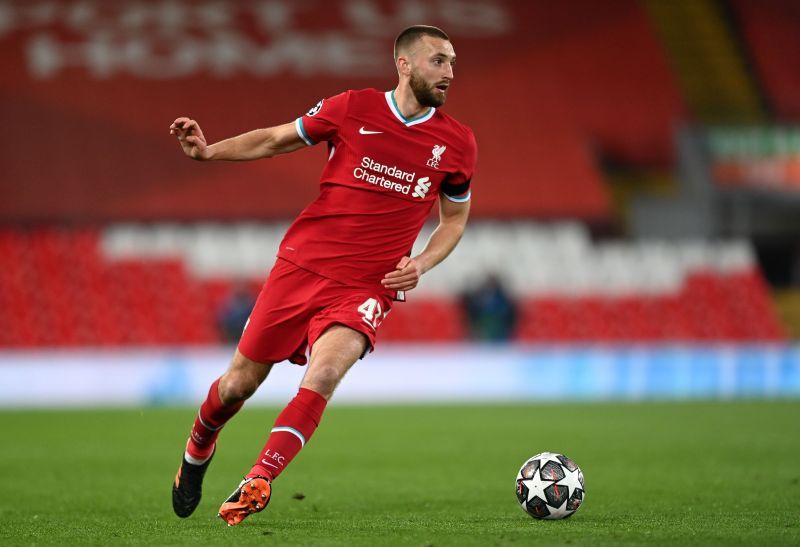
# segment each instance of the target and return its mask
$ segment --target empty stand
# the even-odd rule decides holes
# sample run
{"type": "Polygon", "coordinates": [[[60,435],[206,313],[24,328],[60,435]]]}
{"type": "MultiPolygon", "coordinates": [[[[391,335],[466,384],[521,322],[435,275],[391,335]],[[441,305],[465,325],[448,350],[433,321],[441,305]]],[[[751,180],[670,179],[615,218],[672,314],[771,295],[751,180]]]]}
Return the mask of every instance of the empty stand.
{"type": "MultiPolygon", "coordinates": [[[[542,343],[776,341],[786,338],[748,244],[742,241],[714,242],[702,241],[592,242],[583,225],[575,223],[554,224],[485,222],[472,224],[452,256],[425,276],[419,288],[408,293],[408,302],[396,304],[380,330],[380,341],[456,342],[467,338],[465,316],[459,302],[462,294],[490,274],[500,274],[517,300],[520,318],[515,336],[518,341],[542,343]]],[[[0,269],[0,347],[148,346],[220,343],[217,317],[223,301],[237,288],[258,294],[285,226],[281,224],[129,225],[95,229],[0,230],[0,254],[8,267],[0,269]]],[[[418,250],[432,230],[428,226],[417,244],[418,250]]]]}
{"type": "MultiPolygon", "coordinates": [[[[518,218],[578,218],[603,222],[610,218],[611,204],[597,156],[639,166],[664,167],[671,163],[673,125],[686,117],[683,100],[663,49],[639,0],[553,2],[549,1],[412,4],[416,7],[389,9],[396,17],[379,18],[386,25],[367,24],[376,8],[370,2],[332,1],[303,2],[302,18],[292,11],[291,24],[280,23],[282,41],[291,46],[285,53],[274,53],[275,37],[258,24],[282,11],[262,10],[260,1],[204,3],[205,17],[177,22],[164,9],[147,25],[131,25],[143,8],[140,0],[118,0],[106,13],[72,2],[47,2],[39,13],[22,2],[4,2],[1,58],[6,69],[0,76],[0,110],[6,130],[0,136],[0,145],[6,153],[0,188],[0,219],[10,223],[81,219],[103,223],[131,219],[229,220],[294,217],[314,196],[327,153],[322,146],[263,162],[200,166],[183,158],[165,128],[176,116],[189,114],[200,122],[211,142],[258,127],[290,122],[320,99],[351,88],[388,89],[396,85],[390,52],[397,30],[418,19],[420,9],[451,35],[459,57],[454,86],[444,110],[474,129],[481,151],[473,215],[489,218],[512,215],[518,218]],[[99,32],[125,36],[135,55],[97,37],[99,32]],[[192,40],[163,43],[162,36],[191,31],[192,40]],[[47,161],[30,161],[32,150],[50,149],[47,161]],[[184,92],[200,88],[216,102],[184,92]],[[250,55],[232,55],[247,44],[250,55]],[[71,14],[87,23],[74,27],[71,14]],[[84,161],[87,149],[93,151],[92,162],[84,161]],[[340,46],[326,48],[328,38],[340,46]],[[324,23],[310,16],[324,14],[324,23]]],[[[190,0],[174,2],[187,10],[190,0]]]]}
{"type": "Polygon", "coordinates": [[[785,121],[800,122],[800,73],[797,69],[797,59],[800,54],[800,3],[794,0],[764,0],[756,2],[748,0],[734,0],[733,4],[755,68],[778,118],[785,121]]]}

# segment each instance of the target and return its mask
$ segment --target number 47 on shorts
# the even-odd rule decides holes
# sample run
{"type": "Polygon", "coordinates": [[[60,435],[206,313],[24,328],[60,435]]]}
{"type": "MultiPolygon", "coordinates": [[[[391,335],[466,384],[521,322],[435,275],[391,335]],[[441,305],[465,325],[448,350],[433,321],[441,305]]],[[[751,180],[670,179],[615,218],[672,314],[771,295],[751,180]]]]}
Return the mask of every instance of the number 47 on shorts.
{"type": "Polygon", "coordinates": [[[373,298],[369,298],[360,305],[357,309],[360,314],[362,314],[362,319],[372,330],[376,330],[382,321],[388,314],[389,310],[383,312],[380,302],[373,298]]]}

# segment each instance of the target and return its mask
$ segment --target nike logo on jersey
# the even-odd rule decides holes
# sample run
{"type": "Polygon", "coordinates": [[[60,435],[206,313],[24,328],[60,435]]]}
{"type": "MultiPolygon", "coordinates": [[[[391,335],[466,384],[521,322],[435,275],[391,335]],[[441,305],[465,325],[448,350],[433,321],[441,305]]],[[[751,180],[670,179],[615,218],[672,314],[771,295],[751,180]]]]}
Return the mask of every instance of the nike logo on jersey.
{"type": "Polygon", "coordinates": [[[359,133],[363,135],[380,134],[384,133],[383,132],[379,131],[376,131],[366,130],[364,126],[363,126],[359,129],[359,133]]]}

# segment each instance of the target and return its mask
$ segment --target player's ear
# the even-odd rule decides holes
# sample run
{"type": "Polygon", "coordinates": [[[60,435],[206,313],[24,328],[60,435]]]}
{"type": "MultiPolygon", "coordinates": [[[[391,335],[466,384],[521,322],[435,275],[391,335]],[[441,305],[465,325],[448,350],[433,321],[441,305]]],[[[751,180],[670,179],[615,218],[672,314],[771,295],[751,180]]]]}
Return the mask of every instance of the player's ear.
{"type": "Polygon", "coordinates": [[[396,66],[399,74],[407,76],[410,74],[411,70],[409,59],[406,55],[399,55],[396,60],[396,66]]]}

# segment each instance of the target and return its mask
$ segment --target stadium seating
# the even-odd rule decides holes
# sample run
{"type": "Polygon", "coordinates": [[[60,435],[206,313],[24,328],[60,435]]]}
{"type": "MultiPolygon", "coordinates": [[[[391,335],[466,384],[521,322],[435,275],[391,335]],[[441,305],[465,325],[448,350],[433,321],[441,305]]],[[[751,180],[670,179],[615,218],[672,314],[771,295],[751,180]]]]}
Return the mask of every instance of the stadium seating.
{"type": "Polygon", "coordinates": [[[132,25],[146,5],[136,0],[118,0],[101,18],[97,10],[82,11],[82,3],[47,3],[42,13],[12,2],[4,10],[4,45],[0,58],[9,68],[0,109],[7,129],[0,137],[5,156],[0,219],[9,222],[142,219],[274,219],[294,217],[316,194],[318,176],[328,154],[320,147],[288,155],[276,161],[201,167],[184,160],[164,128],[176,116],[187,113],[200,120],[209,139],[215,140],[263,125],[290,122],[321,98],[352,87],[393,87],[395,71],[385,53],[400,26],[421,17],[450,31],[461,61],[446,111],[473,128],[481,151],[476,187],[488,188],[473,205],[473,215],[489,218],[576,218],[603,222],[611,216],[611,203],[598,157],[647,168],[670,166],[674,123],[686,117],[684,103],[662,47],[639,0],[553,2],[549,0],[518,2],[411,3],[419,8],[383,7],[400,19],[378,17],[385,26],[342,23],[360,12],[369,21],[377,9],[371,2],[303,2],[305,12],[327,14],[322,37],[313,18],[297,17],[280,34],[292,47],[285,60],[269,51],[275,36],[259,31],[260,18],[274,11],[260,9],[261,2],[206,3],[210,14],[218,7],[221,15],[174,22],[163,9],[149,25],[132,25]],[[102,21],[104,31],[124,33],[135,56],[102,41],[91,47],[96,25],[86,23],[79,32],[68,25],[70,11],[102,21]],[[366,59],[336,68],[322,53],[352,50],[362,52],[366,59]],[[162,45],[162,34],[196,24],[194,39],[162,45]],[[225,105],[183,92],[187,88],[203,89],[209,97],[226,97],[225,105]],[[47,161],[30,161],[30,150],[53,150],[47,161]],[[245,45],[259,46],[252,55],[230,55],[245,45]],[[281,65],[275,71],[257,72],[270,59],[281,65]],[[321,48],[329,32],[341,46],[321,48]],[[314,66],[306,69],[290,55],[300,55],[314,66]],[[92,162],[80,161],[87,149],[92,151],[92,162]],[[77,35],[69,39],[54,38],[73,31],[77,35]],[[47,132],[30,131],[30,127],[49,127],[47,132]],[[55,73],[44,78],[37,70],[55,73]],[[224,62],[212,57],[224,53],[224,62]]]}
{"type": "MultiPolygon", "coordinates": [[[[786,338],[748,245],[743,242],[592,242],[583,225],[574,223],[553,224],[484,222],[473,225],[451,257],[427,275],[421,287],[409,293],[409,302],[396,305],[381,329],[381,341],[451,342],[465,340],[467,331],[459,297],[487,275],[499,273],[518,302],[521,318],[514,338],[523,342],[613,342],[774,341],[786,338]]],[[[242,283],[255,296],[264,278],[285,224],[187,225],[115,225],[102,229],[45,228],[25,230],[0,230],[0,254],[11,267],[0,268],[0,347],[150,346],[220,343],[216,317],[225,298],[242,283]]],[[[427,226],[419,242],[423,242],[432,228],[427,226]]]]}
{"type": "Polygon", "coordinates": [[[213,319],[200,291],[201,285],[188,277],[179,259],[105,261],[99,252],[99,233],[94,230],[41,229],[32,231],[4,231],[1,238],[2,253],[14,267],[4,270],[0,285],[0,301],[2,305],[0,343],[7,346],[73,346],[138,345],[212,342],[216,340],[213,319]]]}
{"type": "Polygon", "coordinates": [[[769,100],[774,108],[776,116],[783,121],[800,122],[800,74],[796,67],[796,56],[800,51],[800,35],[797,31],[800,20],[800,4],[794,0],[765,0],[758,2],[746,0],[734,0],[733,5],[736,12],[754,65],[769,100]]]}

